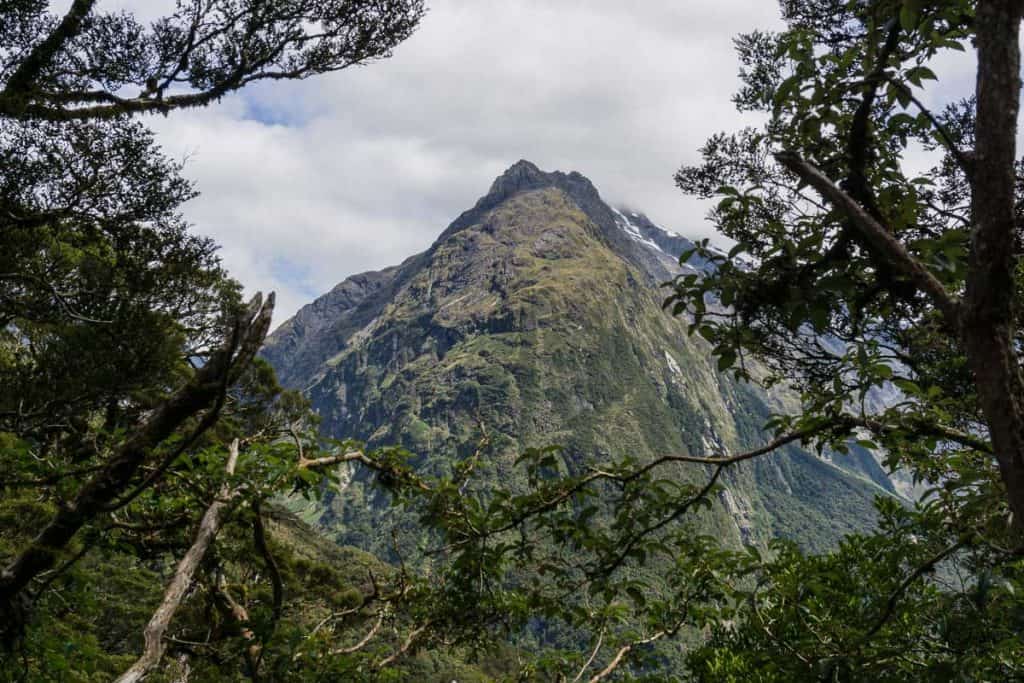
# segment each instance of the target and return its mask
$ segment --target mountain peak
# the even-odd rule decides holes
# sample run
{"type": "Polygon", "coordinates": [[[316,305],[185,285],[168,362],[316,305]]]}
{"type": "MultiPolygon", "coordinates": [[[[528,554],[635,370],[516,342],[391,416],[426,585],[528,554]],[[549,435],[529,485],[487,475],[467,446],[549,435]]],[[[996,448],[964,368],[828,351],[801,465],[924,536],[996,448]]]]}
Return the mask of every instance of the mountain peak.
{"type": "Polygon", "coordinates": [[[520,159],[509,167],[501,176],[505,176],[519,174],[532,174],[543,175],[543,173],[536,164],[526,159],[520,159]]]}
{"type": "MultiPolygon", "coordinates": [[[[552,443],[562,444],[574,463],[600,462],[610,454],[625,453],[647,462],[667,452],[704,452],[709,449],[742,450],[761,440],[751,427],[778,399],[716,373],[717,364],[706,343],[686,335],[687,320],[664,314],[657,285],[681,272],[677,258],[684,240],[661,229],[636,210],[621,211],[603,202],[591,182],[578,173],[544,172],[528,161],[518,161],[495,181],[489,193],[453,223],[432,248],[387,271],[353,278],[272,335],[263,353],[289,387],[302,388],[319,415],[325,436],[407,447],[425,472],[449,471],[456,460],[472,452],[481,422],[500,436],[477,472],[484,487],[500,476],[505,484],[525,488],[526,478],[512,465],[521,449],[552,443]]],[[[737,546],[801,530],[798,540],[820,549],[841,529],[852,531],[871,520],[876,484],[860,482],[822,459],[791,449],[765,465],[755,461],[727,481],[729,496],[717,497],[706,530],[731,536],[737,546]]],[[[400,520],[356,481],[355,488],[340,490],[318,521],[346,540],[388,553],[390,549],[363,531],[400,520]]],[[[867,455],[857,471],[885,483],[880,467],[867,455]]]]}
{"type": "Polygon", "coordinates": [[[550,184],[549,174],[544,173],[532,162],[525,160],[520,160],[511,166],[503,173],[494,180],[488,192],[488,196],[496,198],[504,199],[520,191],[532,189],[550,184]]]}
{"type": "Polygon", "coordinates": [[[484,199],[493,202],[500,202],[519,192],[548,187],[558,187],[568,191],[574,190],[592,194],[596,196],[597,192],[590,180],[581,174],[574,171],[567,174],[560,171],[547,172],[543,171],[535,164],[525,159],[521,159],[511,166],[503,173],[494,180],[488,193],[484,199]]]}
{"type": "Polygon", "coordinates": [[[438,242],[443,241],[456,232],[467,227],[477,220],[485,213],[496,207],[506,200],[522,192],[552,187],[562,190],[585,210],[590,206],[603,205],[598,192],[590,180],[581,174],[574,171],[567,174],[559,171],[545,172],[529,160],[520,159],[494,180],[487,194],[480,198],[474,207],[460,215],[441,235],[438,242]]]}

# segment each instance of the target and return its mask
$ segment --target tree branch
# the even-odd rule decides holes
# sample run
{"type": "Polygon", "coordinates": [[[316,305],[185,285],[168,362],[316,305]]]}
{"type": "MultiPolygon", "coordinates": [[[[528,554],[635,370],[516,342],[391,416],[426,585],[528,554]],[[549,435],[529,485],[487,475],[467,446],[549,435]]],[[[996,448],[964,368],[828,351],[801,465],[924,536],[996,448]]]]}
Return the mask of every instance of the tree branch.
{"type": "Polygon", "coordinates": [[[870,215],[881,218],[866,177],[866,169],[868,162],[870,116],[879,86],[884,82],[886,69],[890,58],[898,46],[901,32],[901,23],[894,17],[886,25],[888,33],[877,59],[874,69],[864,80],[865,92],[853,116],[847,150],[850,160],[850,170],[847,185],[854,199],[862,203],[870,215]]]}
{"type": "Polygon", "coordinates": [[[383,669],[392,664],[407,653],[415,642],[432,623],[429,619],[420,626],[412,630],[402,644],[397,650],[387,657],[378,662],[375,668],[379,670],[383,669]]]}
{"type": "Polygon", "coordinates": [[[74,0],[70,8],[56,28],[41,42],[36,45],[11,76],[0,95],[0,99],[13,98],[24,98],[40,74],[67,42],[80,32],[85,19],[92,10],[97,0],[74,0]]]}
{"type": "Polygon", "coordinates": [[[614,657],[604,669],[589,679],[589,683],[599,683],[615,671],[621,664],[626,656],[637,647],[655,642],[666,636],[671,636],[678,630],[682,623],[680,620],[673,628],[659,631],[649,637],[631,642],[619,649],[614,657]]]}
{"type": "Polygon", "coordinates": [[[962,539],[956,543],[944,549],[921,565],[904,580],[891,594],[882,613],[873,626],[863,636],[860,643],[862,645],[869,641],[885,624],[892,616],[900,599],[910,586],[927,573],[931,571],[941,562],[968,544],[966,539],[962,539]]]}
{"type": "MultiPolygon", "coordinates": [[[[517,514],[507,522],[483,532],[481,536],[491,536],[514,529],[530,518],[552,510],[595,481],[607,480],[625,483],[633,481],[659,466],[672,462],[682,462],[716,466],[710,482],[695,497],[687,499],[671,518],[641,533],[645,535],[658,529],[679,516],[710,491],[725,467],[770,453],[785,445],[805,439],[834,427],[831,423],[818,426],[785,434],[758,448],[730,456],[709,456],[670,455],[660,457],[628,473],[619,473],[602,470],[596,470],[581,478],[566,489],[557,492],[549,499],[543,500],[533,507],[517,514]]],[[[448,551],[464,546],[480,536],[473,536],[457,540],[442,547],[441,550],[448,551]]]]}
{"type": "Polygon", "coordinates": [[[372,626],[362,639],[355,644],[351,646],[334,649],[330,651],[330,655],[347,654],[352,654],[362,649],[375,637],[382,625],[384,620],[384,614],[382,610],[378,614],[377,618],[372,626]]]}
{"type": "Polygon", "coordinates": [[[867,212],[864,208],[813,165],[792,152],[780,152],[775,155],[776,160],[817,191],[837,209],[847,216],[852,224],[888,264],[895,267],[916,286],[927,295],[941,312],[949,329],[958,330],[960,325],[960,304],[950,294],[939,280],[898,241],[894,235],[867,212]]]}
{"type": "Polygon", "coordinates": [[[630,474],[624,479],[632,480],[663,464],[670,462],[682,462],[709,465],[727,466],[768,454],[788,444],[804,440],[834,426],[826,424],[819,426],[800,430],[782,435],[762,446],[755,449],[729,456],[709,456],[669,455],[660,457],[654,460],[630,474]]]}
{"type": "Polygon", "coordinates": [[[128,435],[101,470],[85,483],[71,502],[62,506],[28,546],[17,555],[0,574],[0,633],[4,633],[14,622],[13,615],[18,612],[16,603],[26,585],[36,576],[54,565],[60,552],[82,527],[104,511],[107,504],[123,492],[157,446],[171,436],[187,420],[217,401],[225,386],[225,376],[231,382],[245,369],[261,345],[269,327],[273,310],[274,298],[272,293],[264,303],[258,294],[236,320],[231,339],[200,368],[186,385],[154,409],[147,419],[128,435]]]}
{"type": "Polygon", "coordinates": [[[973,164],[958,146],[949,131],[927,107],[913,93],[910,88],[890,78],[890,82],[895,86],[901,88],[908,98],[928,120],[943,141],[944,145],[957,162],[967,178],[971,178],[973,174],[973,164]]]}
{"type": "Polygon", "coordinates": [[[907,429],[919,434],[926,434],[959,444],[982,452],[992,454],[993,450],[989,442],[979,437],[957,429],[921,420],[911,420],[907,425],[893,424],[887,424],[879,420],[868,418],[851,418],[854,424],[861,426],[877,434],[883,434],[899,429],[907,429]]]}
{"type": "Polygon", "coordinates": [[[603,627],[600,632],[595,645],[590,655],[579,671],[577,675],[573,678],[572,683],[577,683],[580,681],[596,658],[601,649],[605,632],[603,627]]]}
{"type": "Polygon", "coordinates": [[[320,469],[347,462],[359,462],[368,468],[378,473],[392,476],[414,486],[422,491],[428,492],[432,490],[428,484],[415,476],[373,459],[360,450],[312,459],[308,459],[303,456],[300,446],[298,468],[302,470],[320,469]]]}
{"type": "MultiPolygon", "coordinates": [[[[178,565],[161,603],[144,629],[145,646],[142,654],[134,664],[117,679],[115,683],[136,683],[144,678],[159,662],[165,650],[164,635],[187,590],[191,586],[195,572],[221,527],[224,511],[234,494],[230,482],[225,482],[217,496],[204,513],[193,543],[178,565]]],[[[229,446],[229,455],[225,469],[230,478],[234,473],[239,453],[238,439],[229,446]]]]}
{"type": "Polygon", "coordinates": [[[663,528],[679,518],[709,494],[717,482],[726,465],[719,464],[706,484],[693,496],[688,498],[668,515],[657,522],[649,525],[630,537],[610,561],[587,573],[591,577],[601,575],[608,576],[622,565],[632,550],[641,540],[663,528]]]}
{"type": "MultiPolygon", "coordinates": [[[[254,546],[262,557],[272,584],[273,600],[271,622],[264,639],[265,643],[272,637],[282,613],[284,594],[284,583],[277,563],[267,544],[265,530],[262,518],[261,502],[256,499],[251,505],[255,516],[253,524],[254,546]]],[[[255,662],[255,667],[257,671],[262,660],[262,648],[255,662]]]]}
{"type": "Polygon", "coordinates": [[[262,644],[257,640],[256,635],[250,624],[250,617],[248,611],[232,597],[223,575],[219,571],[213,591],[213,596],[215,605],[225,619],[233,623],[236,634],[247,643],[243,656],[250,680],[254,682],[258,681],[259,675],[258,669],[262,656],[262,644]]]}

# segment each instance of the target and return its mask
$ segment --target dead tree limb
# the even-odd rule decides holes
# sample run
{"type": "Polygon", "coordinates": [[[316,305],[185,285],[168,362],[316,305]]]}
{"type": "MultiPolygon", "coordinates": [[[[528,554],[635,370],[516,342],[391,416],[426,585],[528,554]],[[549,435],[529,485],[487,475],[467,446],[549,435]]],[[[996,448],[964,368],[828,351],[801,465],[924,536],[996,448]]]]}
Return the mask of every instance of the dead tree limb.
{"type": "Polygon", "coordinates": [[[391,665],[406,654],[420,637],[432,623],[428,620],[421,625],[410,632],[400,647],[394,652],[377,663],[375,669],[381,670],[391,665]]]}
{"type": "MultiPolygon", "coordinates": [[[[166,648],[164,637],[172,619],[192,583],[196,571],[222,525],[224,512],[236,492],[229,482],[225,482],[217,496],[204,513],[193,543],[178,565],[159,606],[144,629],[144,651],[134,664],[117,679],[115,683],[138,683],[158,664],[166,648]]],[[[231,443],[226,469],[228,476],[233,475],[238,457],[239,447],[237,438],[231,443]]]]}

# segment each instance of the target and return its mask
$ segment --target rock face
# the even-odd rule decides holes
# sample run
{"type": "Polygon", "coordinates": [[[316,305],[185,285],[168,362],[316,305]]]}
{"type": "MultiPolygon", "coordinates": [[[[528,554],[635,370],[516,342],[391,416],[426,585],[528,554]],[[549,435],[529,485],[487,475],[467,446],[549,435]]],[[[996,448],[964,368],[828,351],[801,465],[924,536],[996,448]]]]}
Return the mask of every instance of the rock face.
{"type": "MultiPolygon", "coordinates": [[[[761,424],[787,400],[718,374],[707,344],[686,335],[685,323],[661,311],[658,284],[679,271],[678,256],[692,243],[653,224],[639,213],[608,207],[589,180],[577,173],[546,173],[522,160],[498,178],[473,208],[459,216],[429,249],[394,268],[353,276],[302,310],[271,335],[263,352],[285,385],[304,390],[323,419],[324,433],[382,445],[400,443],[419,455],[422,467],[442,470],[473,452],[483,422],[495,443],[477,475],[514,486],[521,476],[512,462],[524,447],[560,444],[573,464],[629,454],[642,460],[668,453],[705,454],[734,451],[762,443],[761,424]]],[[[811,549],[825,549],[841,535],[873,524],[872,497],[891,486],[870,456],[827,461],[793,447],[734,469],[723,477],[725,490],[702,525],[735,543],[762,542],[773,536],[789,536],[811,549]]],[[[388,539],[378,528],[393,511],[375,501],[357,477],[322,515],[321,524],[336,530],[342,540],[377,551],[386,550],[388,539]]],[[[707,475],[700,468],[679,468],[677,477],[698,481],[707,475]]],[[[699,271],[709,265],[693,260],[682,267],[699,271]]]]}

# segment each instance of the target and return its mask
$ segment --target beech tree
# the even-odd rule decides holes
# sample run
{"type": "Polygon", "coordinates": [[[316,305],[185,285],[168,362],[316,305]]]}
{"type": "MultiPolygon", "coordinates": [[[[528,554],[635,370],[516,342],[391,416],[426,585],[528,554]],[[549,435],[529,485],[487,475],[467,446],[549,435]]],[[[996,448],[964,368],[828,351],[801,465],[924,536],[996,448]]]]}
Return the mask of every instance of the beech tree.
{"type": "MultiPolygon", "coordinates": [[[[829,377],[833,387],[814,396],[808,412],[843,414],[859,395],[896,377],[909,384],[921,379],[920,368],[928,360],[921,345],[945,345],[945,364],[961,357],[971,373],[966,399],[949,421],[923,413],[936,404],[934,398],[913,403],[914,421],[941,431],[957,427],[990,444],[1014,524],[1024,524],[1024,456],[1021,452],[1020,359],[1017,351],[1019,178],[1015,148],[1020,87],[1018,33],[1021,9],[1018,2],[886,3],[796,2],[783,5],[791,29],[780,35],[753,34],[738,39],[746,83],[736,100],[741,109],[768,111],[772,118],[764,130],[715,137],[704,150],[705,164],[679,172],[679,186],[700,196],[723,196],[711,219],[738,244],[732,255],[750,254],[757,263],[752,268],[724,258],[718,274],[702,283],[680,279],[675,301],[696,311],[695,325],[716,344],[725,366],[732,366],[743,352],[751,352],[798,376],[805,390],[829,377]],[[942,53],[977,46],[977,86],[975,92],[935,113],[924,107],[924,91],[940,78],[929,65],[942,53]],[[938,157],[932,170],[908,168],[906,153],[915,142],[938,157]],[[710,312],[695,300],[703,292],[714,293],[728,309],[710,312]],[[842,341],[844,352],[823,354],[823,337],[842,341]]],[[[875,431],[888,427],[883,416],[875,431]]]]}
{"type": "Polygon", "coordinates": [[[710,644],[691,659],[706,679],[939,680],[953,675],[1006,680],[1021,676],[1020,557],[1024,542],[1024,412],[1020,341],[1022,165],[1015,150],[1020,94],[1020,25],[1024,6],[1014,0],[891,1],[798,0],[781,4],[786,30],[776,34],[758,32],[737,38],[743,86],[734,99],[739,109],[767,114],[764,127],[714,136],[703,149],[703,164],[681,169],[676,180],[685,192],[718,200],[710,220],[737,244],[726,258],[701,248],[718,267],[706,280],[678,277],[668,304],[693,315],[693,329],[714,343],[721,365],[747,378],[746,359],[755,358],[772,368],[768,381],[790,385],[802,393],[802,412],[775,420],[776,429],[825,431],[881,449],[891,470],[908,472],[926,492],[911,510],[881,500],[881,529],[875,536],[851,537],[829,557],[811,558],[782,545],[773,558],[746,566],[757,585],[732,594],[740,609],[737,629],[718,624],[710,644]],[[939,65],[959,52],[977,68],[974,92],[954,92],[939,65]]]}
{"type": "Polygon", "coordinates": [[[103,12],[97,0],[74,0],[61,16],[40,0],[14,0],[0,6],[0,373],[6,387],[0,406],[3,453],[1,487],[34,486],[52,507],[52,514],[20,548],[4,544],[0,588],[0,633],[7,644],[21,633],[33,606],[74,538],[84,531],[104,529],[109,516],[161,481],[168,470],[218,422],[231,387],[244,376],[269,327],[274,295],[241,303],[238,286],[221,268],[212,242],[191,233],[178,208],[195,193],[174,162],[165,159],[148,130],[132,116],[205,106],[255,81],[301,79],[384,58],[415,29],[424,12],[420,0],[370,1],[180,0],[172,13],[145,26],[129,12],[103,12]]]}

